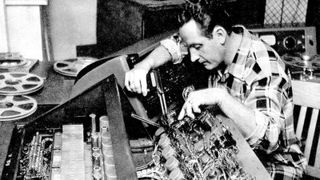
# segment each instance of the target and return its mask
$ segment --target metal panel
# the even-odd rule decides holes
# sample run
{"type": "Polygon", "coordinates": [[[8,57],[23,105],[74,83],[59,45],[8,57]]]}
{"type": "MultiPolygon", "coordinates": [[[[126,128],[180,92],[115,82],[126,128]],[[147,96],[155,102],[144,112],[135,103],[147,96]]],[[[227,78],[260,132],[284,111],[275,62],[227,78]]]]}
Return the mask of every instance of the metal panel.
{"type": "Polygon", "coordinates": [[[114,75],[112,75],[106,80],[109,83],[103,84],[103,88],[105,97],[106,106],[109,119],[111,136],[115,163],[117,179],[127,179],[125,180],[133,179],[137,179],[136,170],[132,157],[128,139],[125,127],[123,114],[121,104],[120,96],[118,86],[114,75]]]}

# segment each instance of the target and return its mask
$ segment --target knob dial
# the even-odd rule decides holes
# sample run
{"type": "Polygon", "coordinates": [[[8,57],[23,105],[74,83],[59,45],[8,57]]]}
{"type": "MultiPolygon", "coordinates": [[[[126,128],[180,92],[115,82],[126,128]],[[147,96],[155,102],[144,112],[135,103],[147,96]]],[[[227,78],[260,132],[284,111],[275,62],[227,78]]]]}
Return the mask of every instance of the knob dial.
{"type": "Polygon", "coordinates": [[[288,50],[291,50],[296,47],[297,43],[297,40],[292,36],[286,36],[288,37],[284,38],[283,42],[283,46],[288,50]]]}

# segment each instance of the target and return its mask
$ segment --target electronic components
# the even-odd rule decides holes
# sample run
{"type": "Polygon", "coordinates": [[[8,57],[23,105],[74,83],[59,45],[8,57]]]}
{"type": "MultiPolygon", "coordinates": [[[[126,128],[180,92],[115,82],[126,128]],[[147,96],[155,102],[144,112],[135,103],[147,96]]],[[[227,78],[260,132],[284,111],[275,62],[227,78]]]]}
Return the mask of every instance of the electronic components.
{"type": "Polygon", "coordinates": [[[219,120],[215,118],[207,111],[205,111],[198,116],[195,120],[189,118],[185,118],[181,121],[175,121],[169,125],[160,128],[155,132],[156,146],[153,155],[153,160],[154,166],[146,170],[138,172],[138,177],[144,177],[151,176],[156,179],[169,179],[173,180],[188,179],[194,179],[198,180],[203,179],[255,179],[254,177],[244,171],[238,162],[236,156],[238,149],[236,143],[227,127],[221,124],[219,120]]]}
{"type": "MultiPolygon", "coordinates": [[[[191,119],[186,117],[181,121],[175,120],[175,113],[171,112],[169,116],[163,117],[162,122],[162,127],[159,127],[155,133],[155,145],[152,155],[152,161],[142,168],[137,169],[137,174],[138,178],[150,178],[162,180],[199,179],[253,179],[255,178],[245,172],[239,164],[236,157],[238,150],[236,143],[227,127],[223,125],[206,110],[195,119],[191,119]],[[171,123],[167,124],[168,118],[171,123]]],[[[31,141],[24,145],[19,165],[18,179],[51,179],[55,180],[65,176],[66,167],[62,157],[66,157],[66,146],[69,151],[68,145],[79,146],[71,142],[74,138],[78,139],[78,145],[90,147],[81,151],[79,147],[76,152],[82,152],[82,154],[89,154],[90,166],[90,176],[94,180],[113,179],[117,179],[108,119],[108,116],[100,116],[98,126],[96,126],[96,115],[90,114],[91,127],[86,142],[82,142],[83,137],[76,135],[82,132],[82,128],[78,128],[79,125],[63,125],[63,132],[57,131],[51,134],[36,132],[31,141]]],[[[144,147],[152,147],[151,143],[144,147]]],[[[67,162],[75,161],[73,158],[67,162]]],[[[72,172],[78,175],[80,172],[72,172]]],[[[70,175],[71,171],[66,174],[70,175]]],[[[77,153],[73,150],[72,153],[77,153]]]]}
{"type": "Polygon", "coordinates": [[[47,179],[49,178],[50,170],[51,164],[50,166],[53,141],[53,137],[51,135],[43,134],[39,134],[39,132],[37,132],[35,136],[34,135],[31,142],[24,145],[19,165],[19,176],[23,176],[25,180],[34,179],[47,179]]]}
{"type": "Polygon", "coordinates": [[[19,166],[17,179],[30,180],[44,180],[49,179],[54,180],[67,179],[70,177],[80,179],[86,179],[89,177],[94,180],[101,180],[105,179],[112,180],[117,180],[111,137],[109,129],[109,122],[108,117],[103,115],[99,117],[98,132],[97,130],[95,114],[90,114],[91,127],[91,132],[88,133],[89,137],[85,138],[83,133],[84,131],[82,124],[63,125],[62,129],[54,132],[50,131],[43,132],[38,130],[30,142],[25,143],[22,149],[21,158],[19,162],[19,166]],[[90,169],[90,171],[86,170],[84,169],[90,169]]]}
{"type": "MultiPolygon", "coordinates": [[[[181,95],[185,87],[193,85],[195,89],[201,88],[207,86],[207,78],[210,72],[205,69],[201,64],[196,62],[192,63],[188,58],[190,57],[186,56],[184,60],[180,64],[167,63],[150,72],[147,77],[147,82],[149,91],[147,95],[139,98],[143,105],[145,109],[147,114],[150,119],[163,113],[167,111],[167,105],[169,110],[172,106],[179,107],[183,105],[184,101],[183,97],[181,95]]],[[[144,58],[135,57],[126,59],[129,66],[133,66],[142,60],[144,58]]]]}
{"type": "Polygon", "coordinates": [[[87,92],[58,106],[23,126],[17,126],[14,130],[5,160],[5,164],[0,179],[49,179],[53,180],[60,179],[100,179],[104,180],[109,179],[201,179],[219,177],[227,179],[253,179],[250,175],[260,179],[268,179],[269,175],[246,142],[230,123],[225,120],[223,125],[206,111],[202,113],[195,119],[185,118],[181,121],[177,121],[176,112],[170,111],[157,123],[162,126],[157,130],[154,126],[144,127],[140,121],[136,121],[131,115],[133,112],[125,106],[121,107],[120,94],[115,80],[112,75],[98,86],[92,88],[87,92]],[[150,137],[154,133],[156,138],[150,137]]]}

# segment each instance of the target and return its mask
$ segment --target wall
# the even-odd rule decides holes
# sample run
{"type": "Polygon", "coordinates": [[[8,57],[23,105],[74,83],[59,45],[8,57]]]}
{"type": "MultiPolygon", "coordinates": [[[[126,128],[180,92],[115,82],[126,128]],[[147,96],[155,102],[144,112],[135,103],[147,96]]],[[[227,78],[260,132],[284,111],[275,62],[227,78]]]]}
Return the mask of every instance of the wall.
{"type": "Polygon", "coordinates": [[[1,41],[0,46],[0,52],[6,52],[8,51],[8,47],[7,34],[5,12],[6,12],[5,9],[5,4],[4,0],[0,0],[0,43],[1,41]]]}
{"type": "Polygon", "coordinates": [[[49,36],[51,40],[52,52],[54,60],[62,60],[76,57],[76,46],[80,45],[91,44],[96,44],[96,22],[97,0],[50,0],[48,8],[49,32],[49,36]]]}
{"type": "Polygon", "coordinates": [[[47,6],[47,0],[0,0],[0,52],[18,52],[26,58],[36,59],[43,60],[44,57],[43,50],[41,18],[40,19],[41,13],[41,6],[47,6]]]}

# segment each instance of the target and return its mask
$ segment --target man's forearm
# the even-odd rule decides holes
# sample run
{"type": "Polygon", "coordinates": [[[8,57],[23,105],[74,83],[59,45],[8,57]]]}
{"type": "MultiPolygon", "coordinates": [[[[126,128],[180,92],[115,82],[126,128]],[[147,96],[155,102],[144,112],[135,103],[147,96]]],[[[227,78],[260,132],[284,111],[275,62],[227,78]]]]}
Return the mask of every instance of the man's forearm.
{"type": "Polygon", "coordinates": [[[142,68],[147,70],[148,71],[153,68],[159,67],[160,66],[171,60],[171,56],[167,49],[166,50],[163,46],[159,46],[150,53],[144,60],[134,66],[137,68],[142,68]]]}
{"type": "Polygon", "coordinates": [[[252,134],[256,128],[255,115],[254,110],[250,109],[237,100],[229,94],[226,94],[223,98],[223,99],[220,103],[220,107],[223,112],[236,123],[240,131],[243,135],[245,137],[247,137],[252,134]]]}

